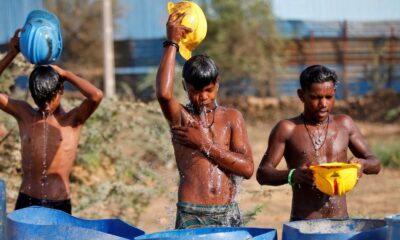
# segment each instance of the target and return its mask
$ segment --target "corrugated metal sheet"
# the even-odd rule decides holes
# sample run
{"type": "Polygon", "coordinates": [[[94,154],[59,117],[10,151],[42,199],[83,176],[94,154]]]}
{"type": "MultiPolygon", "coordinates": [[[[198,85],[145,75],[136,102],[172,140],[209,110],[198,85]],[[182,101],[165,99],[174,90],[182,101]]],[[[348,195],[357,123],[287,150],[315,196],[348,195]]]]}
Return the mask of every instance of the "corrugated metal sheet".
{"type": "Polygon", "coordinates": [[[118,19],[116,21],[117,28],[114,34],[116,40],[137,39],[150,39],[165,37],[165,24],[168,16],[167,7],[168,0],[145,0],[147,1],[139,0],[119,0],[119,5],[122,6],[122,16],[118,19]]]}
{"type": "Polygon", "coordinates": [[[0,43],[2,44],[7,43],[12,36],[17,28],[23,27],[23,25],[29,12],[36,9],[42,9],[44,8],[42,0],[0,0],[0,43]]]}
{"type": "MultiPolygon", "coordinates": [[[[317,21],[281,20],[277,22],[278,31],[284,36],[290,38],[299,38],[310,37],[312,33],[315,38],[341,38],[343,35],[344,21],[317,21]]],[[[400,37],[400,21],[381,21],[379,22],[347,22],[347,36],[350,38],[380,38],[378,37],[387,38],[391,36],[393,30],[393,36],[400,37]]]]}

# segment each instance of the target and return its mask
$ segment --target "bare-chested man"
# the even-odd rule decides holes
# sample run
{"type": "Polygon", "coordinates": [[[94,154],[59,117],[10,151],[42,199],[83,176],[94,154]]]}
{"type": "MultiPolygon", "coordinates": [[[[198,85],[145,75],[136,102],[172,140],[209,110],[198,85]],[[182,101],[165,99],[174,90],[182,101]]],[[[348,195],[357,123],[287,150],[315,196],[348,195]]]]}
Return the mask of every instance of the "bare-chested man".
{"type": "Polygon", "coordinates": [[[244,120],[239,111],[217,105],[216,100],[219,83],[219,79],[217,67],[209,57],[201,55],[195,56],[188,60],[183,67],[183,86],[188,95],[190,101],[189,105],[181,105],[173,95],[175,59],[179,40],[191,30],[181,25],[181,21],[184,15],[175,12],[171,14],[167,24],[167,40],[164,44],[165,49],[157,75],[157,96],[164,115],[172,129],[172,134],[175,156],[180,176],[178,195],[176,228],[190,228],[212,226],[241,226],[241,220],[238,207],[234,200],[236,192],[235,175],[247,179],[252,176],[254,168],[251,150],[248,141],[244,120]]]}
{"type": "Polygon", "coordinates": [[[335,72],[321,65],[314,65],[305,69],[300,76],[300,88],[297,93],[304,106],[304,112],[296,117],[280,121],[273,129],[269,138],[268,148],[261,162],[257,172],[257,180],[262,185],[282,185],[288,183],[290,177],[292,185],[293,195],[292,201],[291,220],[326,218],[348,218],[346,196],[328,196],[314,187],[313,172],[309,169],[310,165],[329,162],[348,162],[359,163],[361,167],[359,174],[377,174],[380,170],[379,160],[373,155],[360,131],[349,116],[340,114],[336,115],[331,114],[335,99],[337,76],[335,72]],[[284,156],[289,170],[280,170],[276,169],[276,168],[284,156]],[[354,157],[349,160],[346,154],[349,147],[354,157]]]}
{"type": "MultiPolygon", "coordinates": [[[[29,79],[29,87],[32,97],[39,108],[34,108],[27,102],[10,98],[5,93],[0,93],[0,108],[15,118],[18,123],[21,141],[21,148],[23,175],[22,183],[16,205],[16,209],[36,205],[59,209],[71,214],[70,190],[69,185],[69,175],[75,159],[82,127],[85,122],[96,109],[102,100],[102,92],[89,82],[75,75],[56,66],[37,66],[32,72],[29,79]],[[71,83],[85,96],[85,100],[77,107],[66,113],[60,104],[64,81],[71,83]]],[[[0,61],[0,75],[19,52],[18,29],[9,44],[8,54],[0,61]]]]}

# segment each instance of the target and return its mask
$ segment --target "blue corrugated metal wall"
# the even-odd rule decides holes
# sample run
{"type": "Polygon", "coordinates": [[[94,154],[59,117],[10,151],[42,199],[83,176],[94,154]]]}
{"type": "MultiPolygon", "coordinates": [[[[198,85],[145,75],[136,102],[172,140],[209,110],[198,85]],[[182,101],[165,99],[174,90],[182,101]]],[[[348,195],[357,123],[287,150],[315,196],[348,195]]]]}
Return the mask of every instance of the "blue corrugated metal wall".
{"type": "Polygon", "coordinates": [[[37,9],[42,9],[44,8],[42,0],[0,0],[0,44],[7,43],[14,33],[17,28],[22,28],[26,18],[30,11],[37,9]]]}
{"type": "Polygon", "coordinates": [[[114,35],[116,40],[137,39],[150,39],[161,38],[165,36],[165,23],[168,17],[167,8],[168,0],[154,0],[150,1],[136,0],[119,0],[119,3],[122,8],[122,16],[118,19],[116,21],[117,28],[114,35]]]}

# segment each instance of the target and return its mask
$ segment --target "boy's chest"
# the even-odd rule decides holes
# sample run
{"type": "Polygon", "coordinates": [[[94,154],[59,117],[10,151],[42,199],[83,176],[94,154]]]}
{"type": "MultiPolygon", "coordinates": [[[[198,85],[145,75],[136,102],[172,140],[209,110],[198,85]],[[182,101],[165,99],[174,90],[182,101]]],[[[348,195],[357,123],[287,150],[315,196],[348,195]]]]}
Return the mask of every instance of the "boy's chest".
{"type": "Polygon", "coordinates": [[[208,138],[212,139],[213,142],[221,146],[225,146],[228,150],[230,145],[232,134],[232,130],[231,123],[225,115],[221,113],[211,113],[205,117],[203,116],[195,116],[188,114],[184,115],[183,124],[185,126],[190,126],[193,122],[199,126],[201,130],[205,133],[208,138]]]}
{"type": "Polygon", "coordinates": [[[58,122],[50,119],[46,121],[39,121],[29,124],[25,124],[20,127],[20,133],[22,144],[27,145],[46,145],[50,146],[54,145],[59,146],[75,145],[79,140],[79,130],[68,126],[64,126],[58,122]]]}
{"type": "Polygon", "coordinates": [[[347,132],[336,127],[332,126],[327,130],[323,132],[313,131],[308,131],[300,125],[286,144],[285,153],[286,159],[293,164],[298,165],[305,165],[339,161],[340,162],[347,161],[347,152],[349,144],[349,136],[347,132]]]}

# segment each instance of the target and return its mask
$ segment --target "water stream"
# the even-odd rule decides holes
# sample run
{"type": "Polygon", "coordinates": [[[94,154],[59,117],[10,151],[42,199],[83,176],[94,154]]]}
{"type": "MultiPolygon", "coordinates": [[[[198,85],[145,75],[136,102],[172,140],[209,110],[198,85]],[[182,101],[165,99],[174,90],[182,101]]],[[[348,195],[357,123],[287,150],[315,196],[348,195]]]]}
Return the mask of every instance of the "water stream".
{"type": "Polygon", "coordinates": [[[43,205],[47,203],[47,193],[46,189],[48,184],[47,177],[47,157],[48,133],[48,128],[47,117],[45,113],[46,112],[42,112],[43,120],[44,120],[43,125],[43,158],[42,167],[41,186],[41,193],[43,205]]]}

